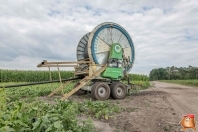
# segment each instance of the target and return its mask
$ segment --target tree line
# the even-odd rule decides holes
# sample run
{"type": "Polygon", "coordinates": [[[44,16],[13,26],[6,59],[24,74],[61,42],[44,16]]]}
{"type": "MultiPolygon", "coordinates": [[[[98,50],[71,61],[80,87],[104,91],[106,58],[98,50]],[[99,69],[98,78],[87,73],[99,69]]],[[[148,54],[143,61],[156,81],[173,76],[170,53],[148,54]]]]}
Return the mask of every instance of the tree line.
{"type": "Polygon", "coordinates": [[[189,65],[189,67],[181,67],[179,68],[174,66],[170,67],[162,68],[152,69],[150,72],[149,76],[149,80],[179,80],[194,79],[198,79],[198,67],[194,67],[189,65]]]}

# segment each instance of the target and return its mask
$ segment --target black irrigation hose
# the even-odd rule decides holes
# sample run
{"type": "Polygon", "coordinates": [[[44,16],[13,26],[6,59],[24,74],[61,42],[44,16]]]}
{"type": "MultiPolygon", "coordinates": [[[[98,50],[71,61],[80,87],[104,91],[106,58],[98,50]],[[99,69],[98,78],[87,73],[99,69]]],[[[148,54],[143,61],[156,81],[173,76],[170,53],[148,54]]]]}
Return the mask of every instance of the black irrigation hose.
{"type": "MultiPolygon", "coordinates": [[[[49,81],[35,82],[30,83],[18,84],[14,84],[10,85],[0,86],[0,88],[7,88],[18,87],[25,86],[34,85],[43,84],[52,83],[59,82],[61,81],[60,80],[52,80],[54,81],[49,81]]],[[[61,80],[63,82],[64,81],[68,81],[82,79],[81,77],[79,77],[75,78],[63,79],[61,80]]]]}

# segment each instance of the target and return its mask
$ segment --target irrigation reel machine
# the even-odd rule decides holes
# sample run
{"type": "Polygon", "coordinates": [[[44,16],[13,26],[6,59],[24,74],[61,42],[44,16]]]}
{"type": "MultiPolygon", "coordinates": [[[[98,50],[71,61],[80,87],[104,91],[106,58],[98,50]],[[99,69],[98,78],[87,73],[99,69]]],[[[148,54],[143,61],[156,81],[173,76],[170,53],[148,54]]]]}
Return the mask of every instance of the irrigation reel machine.
{"type": "Polygon", "coordinates": [[[48,95],[49,97],[61,90],[73,80],[79,80],[74,86],[74,87],[69,93],[63,94],[61,100],[67,99],[73,94],[75,93],[79,95],[84,93],[90,90],[92,98],[99,100],[104,100],[108,99],[110,95],[116,99],[122,99],[133,89],[133,85],[128,81],[128,85],[121,82],[122,79],[126,79],[134,63],[135,57],[135,51],[133,43],[131,38],[128,32],[124,28],[117,24],[112,22],[106,22],[97,26],[90,32],[84,35],[80,40],[77,46],[76,55],[78,61],[70,62],[49,62],[45,60],[36,66],[39,67],[48,67],[50,70],[50,67],[57,67],[59,74],[59,80],[54,80],[42,82],[24,84],[10,85],[3,87],[11,87],[33,85],[46,83],[57,82],[61,82],[61,86],[53,91],[48,95]],[[59,67],[74,67],[74,78],[65,79],[61,79],[61,76],[59,71],[59,67]]]}

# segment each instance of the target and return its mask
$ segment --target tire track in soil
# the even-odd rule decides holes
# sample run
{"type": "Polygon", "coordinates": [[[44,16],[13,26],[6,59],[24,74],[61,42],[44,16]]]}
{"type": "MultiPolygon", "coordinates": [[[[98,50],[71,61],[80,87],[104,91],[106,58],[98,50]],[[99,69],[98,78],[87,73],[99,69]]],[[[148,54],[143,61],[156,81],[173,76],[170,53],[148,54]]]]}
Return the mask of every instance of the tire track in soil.
{"type": "MultiPolygon", "coordinates": [[[[176,110],[178,117],[181,121],[183,115],[189,114],[193,114],[195,115],[195,119],[197,122],[198,118],[198,88],[196,87],[192,87],[175,84],[166,83],[160,82],[154,82],[154,86],[157,86],[161,92],[162,90],[170,95],[167,99],[171,106],[176,110]]],[[[190,129],[188,129],[184,132],[191,132],[194,130],[190,129]]],[[[196,125],[197,127],[198,130],[198,125],[196,125]]]]}

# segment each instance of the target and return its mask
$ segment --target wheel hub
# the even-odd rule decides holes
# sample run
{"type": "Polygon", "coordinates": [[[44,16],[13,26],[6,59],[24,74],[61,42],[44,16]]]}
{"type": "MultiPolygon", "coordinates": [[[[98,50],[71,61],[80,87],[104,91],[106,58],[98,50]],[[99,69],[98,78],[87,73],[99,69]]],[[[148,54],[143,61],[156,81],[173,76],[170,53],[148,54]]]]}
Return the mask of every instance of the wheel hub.
{"type": "Polygon", "coordinates": [[[120,96],[124,93],[123,92],[122,88],[118,87],[117,90],[116,90],[118,95],[120,96]]]}
{"type": "Polygon", "coordinates": [[[98,94],[102,97],[104,97],[106,94],[106,89],[104,87],[100,87],[98,90],[98,94]]]}

